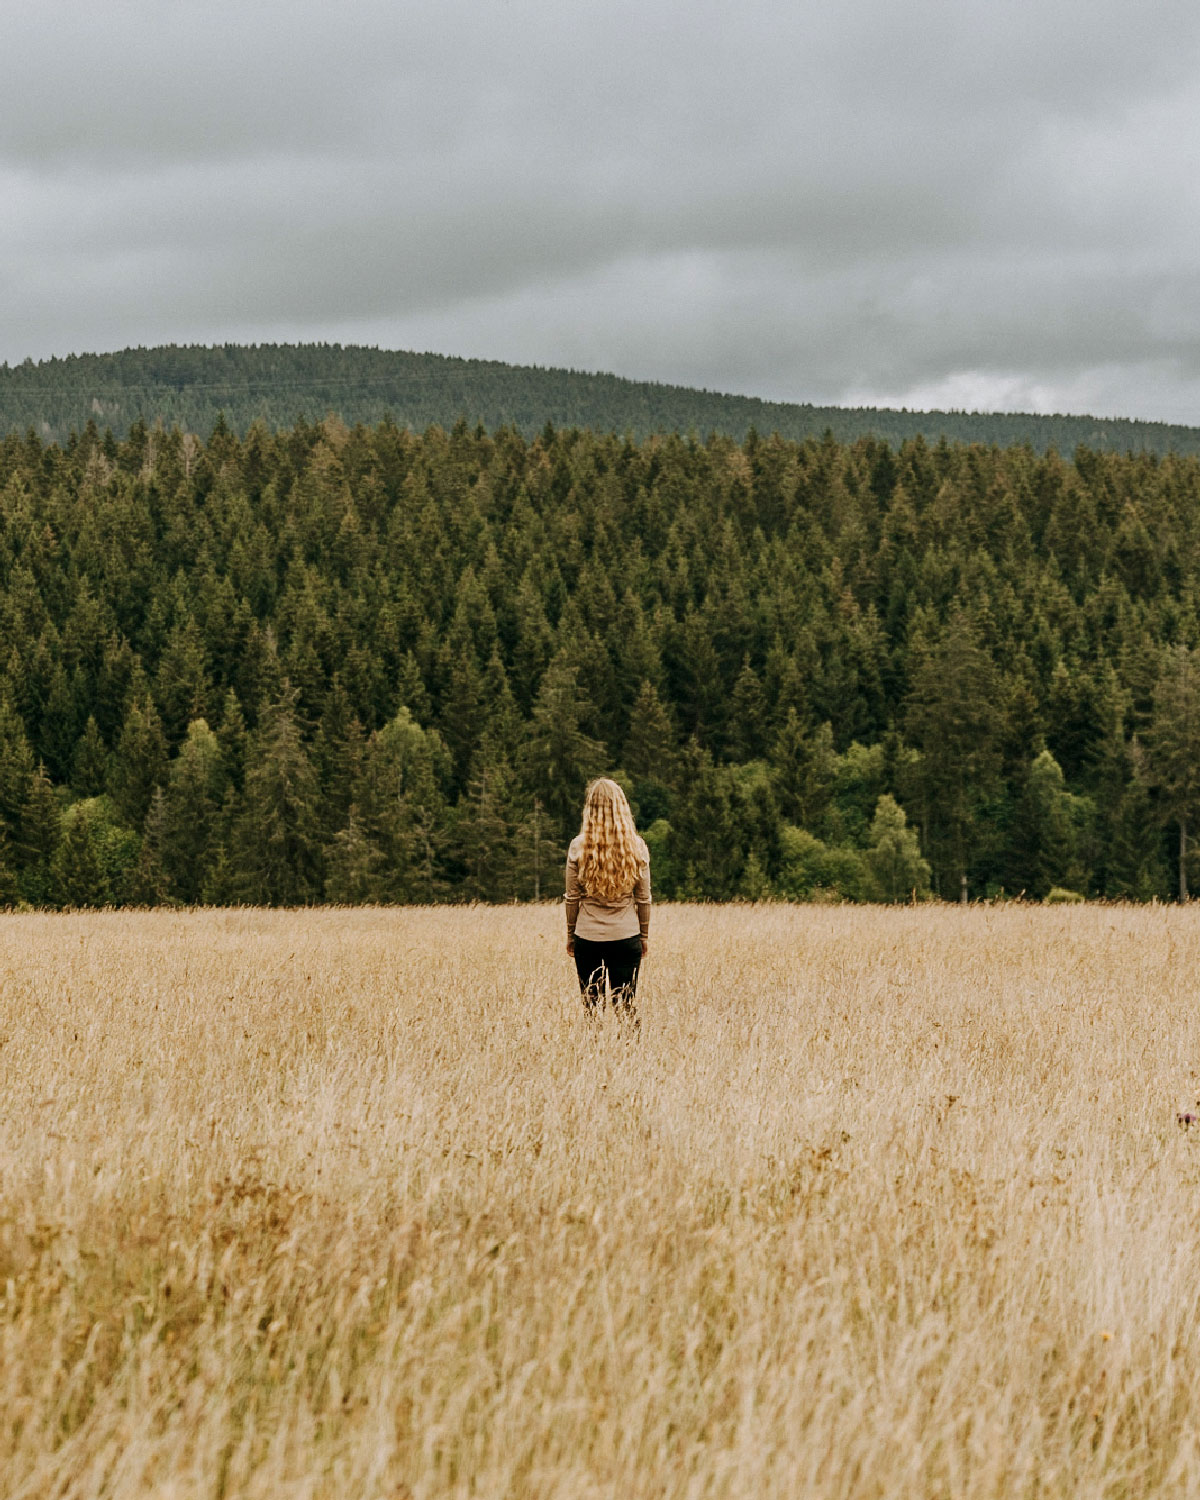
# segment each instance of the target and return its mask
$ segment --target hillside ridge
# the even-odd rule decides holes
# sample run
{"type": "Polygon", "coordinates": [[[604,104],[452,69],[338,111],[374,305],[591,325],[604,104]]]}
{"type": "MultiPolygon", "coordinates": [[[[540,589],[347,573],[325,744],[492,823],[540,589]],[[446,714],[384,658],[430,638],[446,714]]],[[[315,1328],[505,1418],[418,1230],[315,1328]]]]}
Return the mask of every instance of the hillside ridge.
{"type": "Polygon", "coordinates": [[[239,434],[258,421],[275,430],[335,413],[350,425],[391,420],[418,431],[464,419],[492,431],[510,425],[530,437],[546,425],[627,433],[638,440],[659,432],[721,433],[742,441],[751,429],[797,441],[830,434],[843,443],[870,436],[897,446],[921,433],[925,439],[1070,452],[1081,446],[1098,450],[1200,453],[1200,427],[1072,414],[995,413],[830,406],[786,402],[579,370],[331,343],[167,345],[0,365],[0,434],[33,430],[43,439],[63,443],[91,421],[123,438],[138,419],[207,435],[221,416],[239,434]]]}

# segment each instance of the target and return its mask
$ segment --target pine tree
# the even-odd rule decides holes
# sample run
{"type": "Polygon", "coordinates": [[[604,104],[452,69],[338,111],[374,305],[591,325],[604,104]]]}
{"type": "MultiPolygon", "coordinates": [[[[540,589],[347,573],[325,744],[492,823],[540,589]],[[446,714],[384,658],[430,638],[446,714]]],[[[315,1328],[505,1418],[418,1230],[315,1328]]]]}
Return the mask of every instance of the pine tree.
{"type": "Polygon", "coordinates": [[[785,722],[772,748],[770,758],[781,815],[787,822],[819,835],[825,833],[830,812],[837,769],[837,757],[834,749],[832,726],[825,722],[810,734],[805,732],[796,709],[790,709],[785,722]]]}
{"type": "Polygon", "coordinates": [[[131,828],[140,829],[147,813],[155,788],[165,783],[167,772],[167,749],[162,723],[152,702],[147,699],[134,699],[130,705],[108,768],[108,790],[122,820],[131,828]]]}
{"type": "Polygon", "coordinates": [[[907,708],[907,728],[922,757],[915,769],[926,845],[945,890],[954,895],[967,890],[968,873],[981,805],[994,791],[999,767],[999,721],[996,676],[992,661],[976,640],[973,628],[965,613],[959,610],[952,618],[937,646],[916,663],[907,708]]]}
{"type": "Polygon", "coordinates": [[[22,897],[15,867],[15,852],[6,824],[0,818],[0,910],[10,908],[17,904],[22,897]]]}
{"type": "Polygon", "coordinates": [[[462,894],[484,901],[512,900],[519,893],[521,860],[517,839],[519,821],[516,811],[519,790],[516,775],[503,751],[486,741],[476,756],[466,793],[458,805],[455,848],[464,870],[462,894]]]}
{"type": "Polygon", "coordinates": [[[241,894],[248,902],[272,905],[301,905],[310,902],[322,889],[318,784],[295,718],[295,694],[285,687],[283,694],[265,710],[259,727],[250,740],[245,776],[244,805],[234,832],[235,870],[241,894]]]}
{"type": "Polygon", "coordinates": [[[1109,833],[1105,855],[1104,894],[1111,898],[1144,901],[1169,899],[1173,884],[1173,874],[1167,844],[1170,840],[1146,776],[1146,758],[1143,747],[1135,739],[1130,746],[1131,773],[1115,806],[1110,809],[1107,825],[1109,833]]]}
{"type": "Polygon", "coordinates": [[[180,742],[190,721],[204,716],[212,689],[208,674],[206,650],[195,618],[190,615],[172,630],[160,661],[155,683],[155,696],[169,742],[173,744],[180,742]]]}
{"type": "Polygon", "coordinates": [[[55,781],[65,782],[69,779],[74,753],[80,730],[80,722],[70,681],[62,664],[58,661],[52,671],[46,705],[42,717],[38,741],[42,758],[46,763],[55,781]]]}
{"type": "Polygon", "coordinates": [[[484,672],[482,691],[483,701],[486,706],[486,726],[481,736],[480,749],[490,747],[488,753],[501,754],[510,760],[515,759],[523,736],[523,725],[498,648],[494,646],[484,672]]]}
{"type": "Polygon", "coordinates": [[[62,833],[51,864],[54,895],[60,906],[84,908],[107,905],[110,901],[111,893],[98,845],[93,805],[89,800],[75,804],[68,809],[62,820],[62,833]]]}
{"type": "Polygon", "coordinates": [[[690,872],[685,878],[684,896],[726,901],[737,894],[737,882],[744,866],[744,843],[740,835],[732,794],[734,785],[726,768],[715,767],[710,753],[692,738],[681,756],[680,787],[672,829],[674,850],[681,864],[690,872]]]}
{"type": "Polygon", "coordinates": [[[134,884],[134,899],[141,904],[154,906],[168,903],[172,900],[169,877],[163,862],[163,851],[167,841],[165,792],[161,786],[156,786],[143,824],[143,834],[134,884]]]}
{"type": "Polygon", "coordinates": [[[54,884],[52,865],[60,837],[61,819],[57,797],[43,762],[39,762],[30,782],[20,821],[21,836],[18,861],[21,895],[30,905],[40,907],[54,904],[54,884]]]}
{"type": "Polygon", "coordinates": [[[312,757],[321,789],[323,824],[329,838],[346,827],[355,785],[360,774],[365,743],[363,729],[339,676],[335,674],[313,742],[312,757]]]}
{"type": "Polygon", "coordinates": [[[227,784],[240,793],[243,786],[248,737],[242,709],[236,692],[231,688],[226,692],[222,708],[222,714],[216,733],[221,752],[223,775],[227,784]]]}
{"type": "Polygon", "coordinates": [[[744,762],[760,758],[764,754],[767,716],[767,704],[761,681],[751,665],[748,655],[735,682],[730,701],[726,737],[726,749],[730,759],[736,762],[744,762]]]}
{"type": "Polygon", "coordinates": [[[80,797],[87,798],[98,796],[105,791],[110,770],[109,755],[94,716],[89,715],[84,730],[77,744],[72,764],[71,787],[80,797]]]}
{"type": "Polygon", "coordinates": [[[438,725],[452,758],[452,787],[456,790],[465,785],[471,758],[476,747],[481,726],[482,682],[469,632],[460,620],[458,631],[451,635],[445,650],[446,665],[445,669],[446,687],[438,720],[438,725]]]}
{"type": "Polygon", "coordinates": [[[524,773],[530,790],[545,810],[552,835],[562,840],[578,818],[587,781],[603,769],[604,747],[584,733],[581,725],[592,709],[577,683],[575,670],[559,655],[546,670],[533,710],[524,751],[524,773]]]}
{"type": "Polygon", "coordinates": [[[1034,899],[1042,900],[1054,886],[1072,886],[1080,882],[1075,867],[1077,842],[1071,799],[1067,792],[1061,768],[1049,750],[1043,749],[1032,761],[1020,786],[1007,838],[1008,856],[1010,862],[1009,889],[1014,892],[1023,890],[1034,899]]]}
{"type": "Polygon", "coordinates": [[[346,826],[336,834],[325,849],[325,899],[337,904],[358,905],[377,899],[382,854],[367,835],[356,806],[352,804],[349,809],[346,826]]]}
{"type": "Polygon", "coordinates": [[[22,810],[27,799],[34,771],[33,757],[23,722],[12,702],[7,683],[0,685],[0,824],[4,827],[11,845],[13,860],[17,858],[17,842],[20,836],[22,810]]]}
{"type": "Polygon", "coordinates": [[[907,819],[904,811],[889,793],[879,798],[870,832],[870,847],[863,857],[879,899],[890,902],[928,897],[930,886],[930,866],[921,856],[915,832],[907,827],[907,819]]]}
{"type": "Polygon", "coordinates": [[[1200,815],[1200,651],[1180,646],[1168,653],[1154,698],[1154,716],[1147,739],[1150,767],[1160,794],[1160,803],[1164,816],[1178,826],[1178,887],[1180,901],[1188,898],[1187,864],[1189,831],[1200,815]]]}
{"type": "Polygon", "coordinates": [[[218,838],[217,817],[225,787],[223,759],[218,739],[203,718],[191,722],[177,758],[171,763],[162,810],[160,857],[173,896],[190,905],[200,901],[208,878],[210,861],[218,838]]]}
{"type": "Polygon", "coordinates": [[[385,727],[369,737],[364,756],[363,769],[355,794],[366,835],[379,855],[375,899],[400,902],[413,901],[427,902],[436,899],[442,892],[441,864],[445,834],[445,806],[441,783],[448,773],[448,755],[438,734],[422,729],[403,707],[385,727]]]}
{"type": "Polygon", "coordinates": [[[622,764],[637,781],[653,782],[668,787],[674,782],[678,756],[676,736],[668,713],[651,681],[642,681],[632,709],[629,732],[623,749],[622,764]]]}

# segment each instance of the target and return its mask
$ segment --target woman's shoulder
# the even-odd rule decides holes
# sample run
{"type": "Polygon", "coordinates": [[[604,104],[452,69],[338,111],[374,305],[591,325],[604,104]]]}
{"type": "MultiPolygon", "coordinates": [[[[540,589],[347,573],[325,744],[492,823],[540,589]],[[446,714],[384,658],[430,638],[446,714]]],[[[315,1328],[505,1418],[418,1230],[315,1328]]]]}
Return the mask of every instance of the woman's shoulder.
{"type": "Polygon", "coordinates": [[[648,846],[643,837],[639,835],[636,840],[636,851],[640,863],[648,864],[650,860],[650,855],[648,846]]]}
{"type": "Polygon", "coordinates": [[[582,834],[577,834],[571,841],[568,847],[567,856],[569,861],[578,861],[582,854],[583,842],[582,834]]]}

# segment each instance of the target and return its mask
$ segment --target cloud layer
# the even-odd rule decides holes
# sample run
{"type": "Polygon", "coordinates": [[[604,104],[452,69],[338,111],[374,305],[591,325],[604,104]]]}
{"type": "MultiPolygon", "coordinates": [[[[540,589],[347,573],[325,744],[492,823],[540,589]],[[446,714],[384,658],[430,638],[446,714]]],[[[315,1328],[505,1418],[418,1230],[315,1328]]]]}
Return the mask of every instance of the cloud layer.
{"type": "Polygon", "coordinates": [[[1200,10],[1179,0],[900,0],[851,0],[838,8],[783,0],[638,0],[553,4],[548,0],[391,0],[121,3],[103,9],[15,0],[0,64],[0,360],[161,342],[325,338],[594,369],[794,400],[1072,410],[1200,422],[1200,10]]]}

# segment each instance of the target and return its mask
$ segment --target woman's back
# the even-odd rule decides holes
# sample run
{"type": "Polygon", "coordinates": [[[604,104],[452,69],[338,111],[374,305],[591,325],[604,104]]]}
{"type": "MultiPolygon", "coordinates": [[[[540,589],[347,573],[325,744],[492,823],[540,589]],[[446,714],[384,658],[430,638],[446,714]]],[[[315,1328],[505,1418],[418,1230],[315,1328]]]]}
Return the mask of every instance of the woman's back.
{"type": "Polygon", "coordinates": [[[635,936],[648,929],[651,898],[649,854],[645,841],[638,837],[635,844],[637,867],[633,883],[627,891],[610,898],[588,890],[581,878],[581,869],[584,859],[584,837],[582,833],[573,838],[568,850],[565,892],[567,903],[578,903],[578,913],[573,929],[579,936],[600,941],[635,936]],[[641,908],[645,908],[645,920],[643,924],[641,908]]]}

